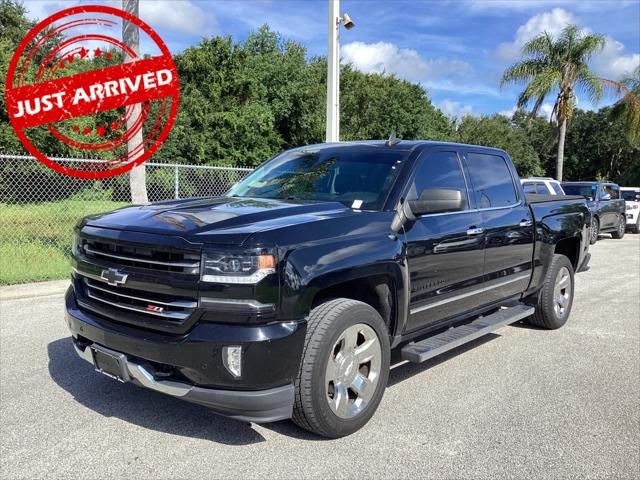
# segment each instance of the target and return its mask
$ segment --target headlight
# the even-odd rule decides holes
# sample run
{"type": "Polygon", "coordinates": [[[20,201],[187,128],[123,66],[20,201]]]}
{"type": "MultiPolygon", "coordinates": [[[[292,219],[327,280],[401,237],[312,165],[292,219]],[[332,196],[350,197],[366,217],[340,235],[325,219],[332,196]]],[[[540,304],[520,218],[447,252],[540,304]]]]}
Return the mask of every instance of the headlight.
{"type": "Polygon", "coordinates": [[[276,262],[273,254],[261,254],[253,253],[239,254],[208,252],[204,252],[202,260],[202,269],[201,280],[206,282],[248,284],[253,284],[257,283],[268,275],[276,272],[275,271],[276,262]]]}

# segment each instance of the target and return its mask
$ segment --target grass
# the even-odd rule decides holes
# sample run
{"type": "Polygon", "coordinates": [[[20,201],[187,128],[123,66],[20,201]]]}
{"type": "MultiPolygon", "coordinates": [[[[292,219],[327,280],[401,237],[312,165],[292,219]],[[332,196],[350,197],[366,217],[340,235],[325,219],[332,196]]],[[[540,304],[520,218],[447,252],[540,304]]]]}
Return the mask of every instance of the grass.
{"type": "Polygon", "coordinates": [[[70,270],[69,262],[73,229],[78,220],[88,215],[112,210],[126,204],[107,200],[74,199],[26,205],[0,204],[0,285],[60,279],[68,277],[70,270]]]}

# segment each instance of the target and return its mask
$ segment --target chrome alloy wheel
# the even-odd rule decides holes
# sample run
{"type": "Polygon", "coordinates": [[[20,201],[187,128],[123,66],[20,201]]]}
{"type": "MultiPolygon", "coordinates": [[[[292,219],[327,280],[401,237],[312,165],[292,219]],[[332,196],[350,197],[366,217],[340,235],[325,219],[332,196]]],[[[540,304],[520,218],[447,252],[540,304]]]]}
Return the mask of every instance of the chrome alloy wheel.
{"type": "Polygon", "coordinates": [[[338,417],[346,419],[352,418],[360,413],[374,396],[380,375],[382,356],[380,341],[374,329],[364,323],[360,323],[349,327],[342,333],[332,348],[327,364],[325,378],[325,384],[327,399],[331,409],[338,417]]]}
{"type": "Polygon", "coordinates": [[[557,274],[554,291],[554,312],[559,319],[563,319],[567,313],[567,309],[571,300],[572,289],[572,285],[570,273],[567,267],[562,267],[557,274]]]}

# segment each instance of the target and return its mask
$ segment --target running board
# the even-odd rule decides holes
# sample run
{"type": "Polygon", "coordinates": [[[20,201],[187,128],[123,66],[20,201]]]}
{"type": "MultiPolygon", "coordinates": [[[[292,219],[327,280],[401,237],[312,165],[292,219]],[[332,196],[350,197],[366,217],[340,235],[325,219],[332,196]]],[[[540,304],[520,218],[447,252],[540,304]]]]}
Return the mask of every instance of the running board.
{"type": "Polygon", "coordinates": [[[402,359],[411,362],[420,363],[494,331],[501,327],[515,322],[534,314],[535,308],[527,305],[517,305],[512,307],[502,308],[493,314],[479,318],[468,324],[453,328],[439,334],[418,342],[412,342],[403,347],[401,351],[402,359]]]}

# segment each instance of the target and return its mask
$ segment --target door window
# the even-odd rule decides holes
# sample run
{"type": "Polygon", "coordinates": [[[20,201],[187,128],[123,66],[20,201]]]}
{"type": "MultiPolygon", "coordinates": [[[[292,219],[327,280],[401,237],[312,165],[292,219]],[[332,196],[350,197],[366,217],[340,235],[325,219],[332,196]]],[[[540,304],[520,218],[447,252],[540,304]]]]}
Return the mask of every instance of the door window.
{"type": "Polygon", "coordinates": [[[606,193],[610,195],[611,199],[616,199],[620,198],[619,190],[617,186],[613,185],[605,185],[604,188],[606,193]]]}
{"type": "Polygon", "coordinates": [[[536,185],[535,183],[527,182],[523,184],[525,194],[526,193],[536,194],[536,185]]]}
{"type": "Polygon", "coordinates": [[[547,194],[549,193],[545,184],[543,183],[539,183],[535,186],[537,186],[537,193],[540,194],[547,194]]]}
{"type": "Polygon", "coordinates": [[[468,201],[465,180],[457,153],[453,152],[434,152],[429,154],[421,160],[416,170],[410,194],[410,198],[418,198],[425,189],[431,188],[454,189],[462,191],[465,207],[468,208],[468,201]]]}
{"type": "Polygon", "coordinates": [[[478,208],[489,208],[502,207],[514,205],[517,201],[516,192],[511,174],[506,162],[502,157],[496,155],[475,153],[469,153],[467,156],[467,166],[475,194],[476,198],[476,203],[478,208]]]}

